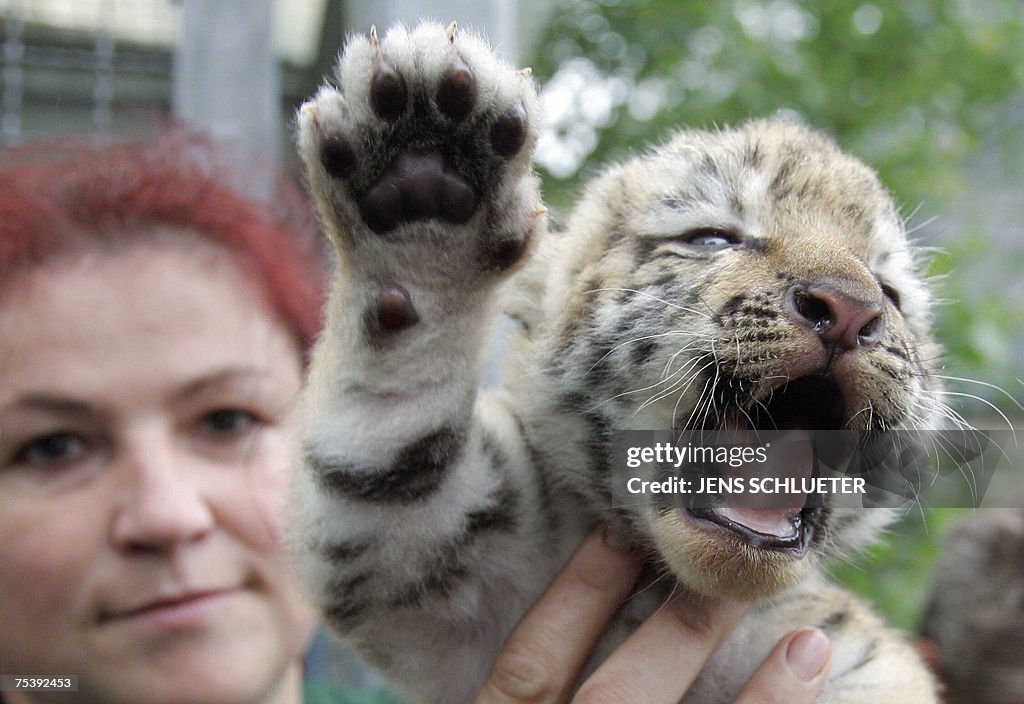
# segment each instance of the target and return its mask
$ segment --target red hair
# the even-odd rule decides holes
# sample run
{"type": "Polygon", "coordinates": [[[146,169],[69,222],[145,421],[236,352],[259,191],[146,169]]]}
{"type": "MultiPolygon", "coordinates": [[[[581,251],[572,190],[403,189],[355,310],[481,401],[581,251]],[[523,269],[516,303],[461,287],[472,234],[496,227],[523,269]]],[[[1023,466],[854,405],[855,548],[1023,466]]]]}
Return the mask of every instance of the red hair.
{"type": "Polygon", "coordinates": [[[199,238],[222,244],[245,264],[244,268],[266,292],[270,304],[308,349],[320,329],[325,282],[325,254],[310,208],[298,189],[281,182],[268,207],[242,195],[223,179],[225,158],[204,139],[173,131],[154,141],[100,146],[64,141],[0,150],[0,285],[24,268],[31,268],[69,251],[105,247],[107,243],[140,241],[158,225],[186,229],[199,238]]]}

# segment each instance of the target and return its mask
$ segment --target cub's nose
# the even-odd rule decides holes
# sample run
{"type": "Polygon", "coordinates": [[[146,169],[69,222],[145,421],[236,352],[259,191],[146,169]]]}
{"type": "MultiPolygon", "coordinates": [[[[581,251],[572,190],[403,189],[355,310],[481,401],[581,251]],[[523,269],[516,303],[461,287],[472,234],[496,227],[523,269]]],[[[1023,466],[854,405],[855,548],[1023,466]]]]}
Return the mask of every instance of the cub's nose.
{"type": "Polygon", "coordinates": [[[864,285],[831,281],[792,286],[785,294],[785,308],[788,316],[796,324],[819,336],[823,344],[848,350],[873,348],[880,340],[884,330],[883,305],[880,290],[878,299],[867,300],[861,295],[864,285]],[[857,294],[850,293],[849,289],[858,290],[857,294]]]}

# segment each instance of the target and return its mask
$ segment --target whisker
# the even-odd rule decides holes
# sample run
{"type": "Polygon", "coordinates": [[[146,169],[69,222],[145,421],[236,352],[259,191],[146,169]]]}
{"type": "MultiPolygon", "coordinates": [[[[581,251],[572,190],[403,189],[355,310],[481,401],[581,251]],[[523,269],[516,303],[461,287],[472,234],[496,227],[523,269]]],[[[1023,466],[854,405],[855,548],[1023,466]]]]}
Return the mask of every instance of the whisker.
{"type": "Polygon", "coordinates": [[[1008,399],[1019,411],[1024,411],[1024,406],[1005,389],[997,385],[976,379],[938,374],[935,374],[936,378],[952,381],[974,384],[997,391],[1008,399]]]}
{"type": "Polygon", "coordinates": [[[701,316],[707,319],[712,319],[711,315],[694,309],[667,301],[644,291],[627,288],[617,288],[611,287],[609,288],[601,288],[593,289],[583,292],[586,294],[604,292],[626,292],[644,296],[670,307],[697,315],[701,316]]]}
{"type": "MultiPolygon", "coordinates": [[[[686,371],[686,367],[682,367],[671,375],[662,377],[659,381],[645,387],[622,392],[608,398],[592,407],[590,410],[595,410],[607,403],[624,396],[650,390],[669,382],[675,377],[686,371]]],[[[691,362],[691,366],[700,361],[700,356],[691,362]]],[[[678,379],[673,385],[678,382],[678,379]]]]}
{"type": "MultiPolygon", "coordinates": [[[[933,224],[940,219],[938,216],[933,216],[905,231],[906,236],[910,237],[917,232],[933,224]]],[[[919,208],[914,210],[915,214],[919,208]]],[[[911,217],[914,216],[912,212],[911,217]]]]}
{"type": "MultiPolygon", "coordinates": [[[[671,365],[679,355],[691,348],[692,345],[696,343],[696,341],[693,343],[686,345],[679,350],[674,354],[670,358],[666,364],[663,374],[667,373],[667,372],[671,365]]],[[[704,356],[703,352],[697,359],[699,359],[704,356]]]]}
{"type": "MultiPolygon", "coordinates": [[[[712,362],[695,371],[684,379],[678,381],[669,388],[654,395],[638,407],[634,413],[633,417],[645,408],[673,394],[677,389],[683,389],[684,395],[690,384],[700,375],[700,373],[714,362],[712,362]]],[[[694,360],[695,363],[702,361],[703,357],[699,357],[694,360]]],[[[691,363],[690,368],[696,365],[691,363]]]]}
{"type": "MultiPolygon", "coordinates": [[[[696,427],[691,424],[704,401],[703,400],[705,395],[712,384],[712,380],[709,379],[702,390],[697,403],[691,413],[686,422],[681,429],[692,428],[696,427]]],[[[702,372],[710,366],[716,364],[713,360],[699,370],[702,372]]],[[[675,428],[675,416],[673,413],[672,423],[675,428]]]]}
{"type": "Polygon", "coordinates": [[[971,399],[981,403],[993,410],[996,414],[1000,416],[1007,426],[1013,436],[1016,446],[1017,440],[1014,426],[1007,416],[996,405],[984,398],[977,395],[962,392],[946,391],[937,391],[936,395],[962,397],[971,399]]]}
{"type": "MultiPolygon", "coordinates": [[[[632,344],[646,340],[661,338],[676,335],[685,335],[689,337],[704,338],[710,338],[711,336],[684,330],[673,330],[671,331],[648,335],[630,339],[616,345],[610,349],[589,368],[585,375],[589,374],[609,356],[619,349],[627,345],[632,344]]],[[[696,344],[697,340],[694,340],[682,349],[686,349],[689,345],[696,344]]]]}

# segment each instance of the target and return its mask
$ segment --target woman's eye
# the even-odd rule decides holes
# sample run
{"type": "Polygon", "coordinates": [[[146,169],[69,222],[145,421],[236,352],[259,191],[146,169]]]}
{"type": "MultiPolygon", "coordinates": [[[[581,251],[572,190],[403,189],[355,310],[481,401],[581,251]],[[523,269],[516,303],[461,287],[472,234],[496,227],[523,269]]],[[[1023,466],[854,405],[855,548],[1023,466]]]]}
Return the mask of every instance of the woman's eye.
{"type": "Polygon", "coordinates": [[[736,233],[724,230],[710,229],[699,229],[687,233],[682,237],[683,241],[690,245],[701,247],[724,247],[739,244],[740,238],[736,233]]]}
{"type": "Polygon", "coordinates": [[[74,462],[82,458],[88,450],[87,443],[84,439],[71,433],[58,432],[36,438],[25,443],[17,452],[15,456],[15,463],[32,466],[57,468],[74,462]]]}
{"type": "Polygon", "coordinates": [[[243,434],[249,431],[259,424],[259,420],[255,414],[241,409],[219,409],[207,413],[202,420],[202,429],[213,436],[231,436],[243,434]]]}

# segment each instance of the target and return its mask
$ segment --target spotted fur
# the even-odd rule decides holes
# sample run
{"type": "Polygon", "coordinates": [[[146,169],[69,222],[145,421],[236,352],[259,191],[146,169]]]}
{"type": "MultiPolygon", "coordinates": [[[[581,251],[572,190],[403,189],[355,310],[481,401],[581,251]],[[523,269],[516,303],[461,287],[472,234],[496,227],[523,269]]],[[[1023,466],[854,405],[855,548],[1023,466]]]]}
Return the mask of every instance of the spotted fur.
{"type": "Polygon", "coordinates": [[[530,162],[540,120],[532,80],[498,61],[481,39],[431,24],[350,40],[341,56],[336,79],[302,107],[298,143],[326,230],[339,251],[339,268],[304,398],[304,422],[292,504],[296,560],[328,622],[419,701],[453,704],[472,701],[506,635],[595,523],[607,523],[645,552],[658,579],[628,601],[594,661],[659,604],[677,580],[694,590],[757,602],[683,701],[708,704],[728,702],[779,637],[797,626],[818,625],[830,634],[836,656],[821,703],[934,702],[932,683],[907,645],[853,597],[821,578],[820,558],[861,548],[890,518],[887,510],[814,509],[817,529],[805,552],[762,549],[688,519],[680,509],[655,502],[615,502],[613,444],[619,430],[712,428],[764,415],[800,376],[827,376],[843,410],[818,409],[846,427],[871,432],[930,425],[937,413],[927,293],[917,274],[899,215],[873,173],[821,135],[798,125],[764,120],[717,132],[685,131],[644,155],[610,168],[588,188],[563,231],[549,231],[530,162]],[[483,391],[479,382],[491,326],[501,310],[521,322],[501,389],[483,391]],[[848,331],[820,311],[837,300],[866,318],[848,331]]]}

